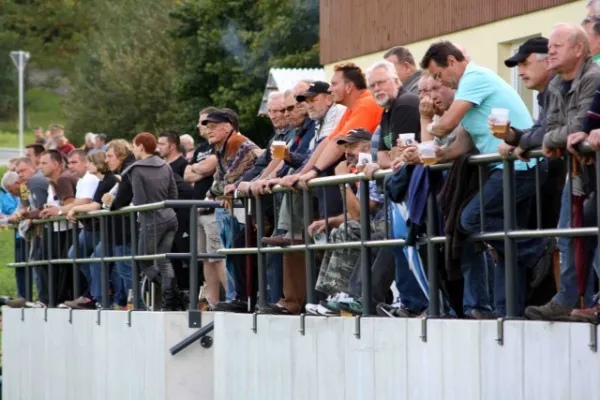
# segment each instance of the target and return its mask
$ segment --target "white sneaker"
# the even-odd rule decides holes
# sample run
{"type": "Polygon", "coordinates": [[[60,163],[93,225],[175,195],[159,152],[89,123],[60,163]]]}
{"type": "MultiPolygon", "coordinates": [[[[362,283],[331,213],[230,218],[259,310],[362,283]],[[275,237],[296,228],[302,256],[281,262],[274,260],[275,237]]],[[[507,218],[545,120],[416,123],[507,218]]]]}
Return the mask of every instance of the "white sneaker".
{"type": "Polygon", "coordinates": [[[305,309],[308,314],[315,315],[319,315],[317,311],[319,305],[317,304],[306,303],[305,309]]]}
{"type": "Polygon", "coordinates": [[[316,312],[317,312],[317,315],[319,315],[328,317],[333,316],[339,316],[339,314],[332,311],[321,305],[318,305],[316,312]]]}

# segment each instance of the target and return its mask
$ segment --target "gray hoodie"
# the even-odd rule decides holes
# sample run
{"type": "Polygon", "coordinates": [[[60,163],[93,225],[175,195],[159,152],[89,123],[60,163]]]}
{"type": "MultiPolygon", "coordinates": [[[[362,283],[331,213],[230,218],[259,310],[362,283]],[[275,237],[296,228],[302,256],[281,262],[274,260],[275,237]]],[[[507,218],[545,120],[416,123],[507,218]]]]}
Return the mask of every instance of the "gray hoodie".
{"type": "MultiPolygon", "coordinates": [[[[137,161],[123,171],[122,176],[128,176],[131,182],[133,194],[133,199],[132,201],[134,205],[142,205],[159,202],[167,200],[176,200],[178,197],[178,192],[172,169],[166,161],[156,156],[152,156],[146,159],[137,161]]],[[[169,208],[156,210],[156,224],[164,223],[176,218],[175,210],[169,208]]],[[[154,212],[144,212],[139,214],[139,223],[147,225],[153,225],[155,220],[153,216],[154,212]]]]}

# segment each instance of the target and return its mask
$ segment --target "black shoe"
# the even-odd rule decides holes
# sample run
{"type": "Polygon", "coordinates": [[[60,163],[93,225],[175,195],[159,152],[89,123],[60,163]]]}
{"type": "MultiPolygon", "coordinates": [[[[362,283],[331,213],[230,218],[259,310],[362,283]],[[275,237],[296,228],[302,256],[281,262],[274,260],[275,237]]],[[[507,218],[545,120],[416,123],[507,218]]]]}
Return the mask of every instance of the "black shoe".
{"type": "Polygon", "coordinates": [[[212,311],[230,312],[235,313],[249,313],[248,305],[246,302],[239,300],[234,300],[230,302],[220,302],[212,306],[212,311]]]}
{"type": "Polygon", "coordinates": [[[174,280],[170,287],[162,291],[162,311],[182,311],[182,304],[179,290],[178,289],[177,285],[174,280]]]}
{"type": "Polygon", "coordinates": [[[282,306],[278,304],[268,304],[264,307],[256,307],[258,313],[262,314],[281,315],[292,315],[287,309],[282,306]]]}

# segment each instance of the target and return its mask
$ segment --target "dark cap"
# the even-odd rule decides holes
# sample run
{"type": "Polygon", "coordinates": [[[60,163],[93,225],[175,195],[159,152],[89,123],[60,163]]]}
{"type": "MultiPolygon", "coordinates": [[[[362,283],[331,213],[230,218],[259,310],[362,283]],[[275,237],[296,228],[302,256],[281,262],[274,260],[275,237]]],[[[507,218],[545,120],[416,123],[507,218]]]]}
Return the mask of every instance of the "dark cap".
{"type": "Polygon", "coordinates": [[[210,122],[217,123],[229,123],[234,126],[235,126],[235,124],[231,116],[231,114],[225,111],[221,110],[217,110],[212,112],[207,115],[206,119],[202,121],[202,125],[206,125],[210,122]]]}
{"type": "Polygon", "coordinates": [[[350,130],[346,136],[343,136],[336,139],[336,142],[338,145],[355,143],[362,141],[368,141],[370,142],[372,138],[372,134],[368,130],[360,128],[350,130]]]}
{"type": "Polygon", "coordinates": [[[505,65],[510,68],[516,67],[518,63],[524,61],[529,55],[534,53],[543,54],[548,54],[548,39],[543,37],[537,37],[528,40],[519,47],[517,53],[511,57],[505,60],[505,65]]]}
{"type": "Polygon", "coordinates": [[[316,81],[311,83],[307,91],[296,96],[296,102],[304,102],[308,98],[317,96],[319,94],[328,94],[330,85],[328,83],[321,81],[316,81]]]}

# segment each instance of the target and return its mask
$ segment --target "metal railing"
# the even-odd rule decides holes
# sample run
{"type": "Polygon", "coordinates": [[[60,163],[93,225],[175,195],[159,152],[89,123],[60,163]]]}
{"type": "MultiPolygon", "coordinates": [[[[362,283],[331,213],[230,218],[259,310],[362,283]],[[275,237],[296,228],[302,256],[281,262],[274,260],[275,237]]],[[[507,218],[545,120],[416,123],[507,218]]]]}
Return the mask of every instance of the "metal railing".
{"type": "MultiPolygon", "coordinates": [[[[262,201],[256,201],[257,243],[255,247],[220,249],[219,253],[227,255],[254,254],[258,256],[258,306],[266,306],[267,278],[265,255],[271,253],[304,252],[306,256],[306,302],[316,304],[315,279],[318,266],[314,266],[314,252],[320,250],[361,249],[361,265],[363,317],[372,314],[371,269],[371,248],[394,246],[406,246],[405,239],[391,239],[389,233],[388,198],[385,194],[384,207],[386,211],[386,238],[382,240],[371,240],[369,218],[369,178],[362,173],[316,178],[308,182],[308,189],[302,189],[304,217],[304,242],[283,247],[263,246],[261,240],[264,235],[262,201]],[[312,222],[313,207],[311,191],[326,186],[347,184],[358,183],[360,196],[360,212],[361,240],[341,243],[313,244],[307,228],[312,222]]],[[[505,254],[506,316],[510,318],[519,317],[517,298],[518,273],[517,268],[516,240],[526,238],[596,236],[600,237],[600,212],[597,227],[572,228],[572,216],[569,217],[569,227],[564,229],[542,229],[541,205],[543,201],[540,191],[541,183],[539,168],[535,170],[535,199],[537,222],[537,229],[518,230],[516,224],[515,194],[514,181],[515,173],[514,166],[515,156],[503,157],[497,153],[470,156],[469,163],[479,166],[479,189],[483,187],[485,169],[492,163],[503,163],[503,194],[504,230],[495,232],[483,232],[469,236],[470,241],[504,240],[505,254]]],[[[433,317],[440,317],[440,279],[438,268],[438,247],[446,243],[446,236],[435,236],[436,212],[436,202],[435,193],[430,192],[427,198],[426,217],[427,234],[417,243],[427,246],[427,272],[429,284],[429,303],[428,316],[433,317]]],[[[571,154],[567,153],[562,157],[566,161],[569,192],[572,193],[572,186],[571,154]]],[[[596,175],[596,187],[600,187],[600,153],[596,153],[595,167],[596,175]]],[[[545,159],[539,149],[528,152],[530,158],[539,161],[545,159]]],[[[447,170],[453,164],[439,164],[426,167],[434,171],[447,170]]],[[[380,180],[391,174],[392,170],[380,170],[375,173],[374,179],[380,180]]],[[[272,194],[292,192],[289,188],[275,186],[272,190],[272,194]]],[[[593,152],[586,142],[580,146],[581,152],[588,153],[593,152]]],[[[480,212],[481,227],[485,227],[485,214],[480,212]]],[[[344,203],[344,222],[347,222],[347,207],[344,203]]],[[[484,209],[484,196],[480,196],[480,208],[484,209]]],[[[596,196],[597,206],[600,211],[600,196],[596,196]]],[[[566,207],[571,209],[571,196],[566,207]]],[[[326,220],[332,216],[324,215],[326,220]]]]}

